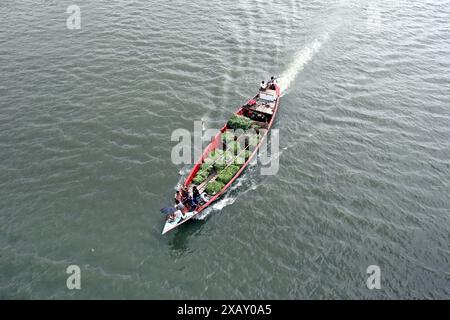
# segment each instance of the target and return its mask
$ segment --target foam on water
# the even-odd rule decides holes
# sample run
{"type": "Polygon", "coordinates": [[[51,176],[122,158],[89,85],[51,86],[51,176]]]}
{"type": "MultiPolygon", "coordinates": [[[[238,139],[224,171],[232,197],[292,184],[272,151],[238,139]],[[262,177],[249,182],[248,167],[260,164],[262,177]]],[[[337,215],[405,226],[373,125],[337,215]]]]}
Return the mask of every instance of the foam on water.
{"type": "Polygon", "coordinates": [[[226,194],[219,200],[214,203],[195,218],[197,220],[203,220],[208,216],[214,211],[220,211],[227,206],[232,204],[236,201],[237,197],[238,196],[234,196],[230,195],[230,191],[234,190],[240,187],[241,186],[243,181],[244,181],[243,177],[239,179],[238,179],[237,183],[231,186],[230,190],[228,190],[226,194]]]}
{"type": "Polygon", "coordinates": [[[279,79],[279,84],[281,88],[282,95],[286,94],[291,85],[296,78],[299,73],[304,67],[304,66],[310,62],[315,55],[320,49],[323,44],[328,40],[329,36],[327,32],[324,36],[313,41],[313,42],[302,49],[297,53],[293,62],[289,66],[282,74],[279,79]]]}

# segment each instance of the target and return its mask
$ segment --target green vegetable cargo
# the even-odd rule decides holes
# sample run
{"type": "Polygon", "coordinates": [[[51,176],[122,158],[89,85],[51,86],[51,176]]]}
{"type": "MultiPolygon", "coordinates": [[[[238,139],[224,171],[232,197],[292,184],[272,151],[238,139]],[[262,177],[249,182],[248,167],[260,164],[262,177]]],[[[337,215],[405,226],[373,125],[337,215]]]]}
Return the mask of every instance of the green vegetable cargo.
{"type": "Polygon", "coordinates": [[[227,184],[234,176],[240,169],[240,167],[235,165],[230,165],[230,166],[223,170],[218,174],[217,180],[225,184],[227,184]]]}
{"type": "Polygon", "coordinates": [[[253,123],[254,122],[250,119],[246,117],[237,115],[233,115],[229,120],[227,123],[227,127],[234,130],[239,129],[247,130],[250,129],[253,123]]]}
{"type": "Polygon", "coordinates": [[[195,177],[192,181],[194,184],[199,185],[205,181],[209,175],[209,172],[205,170],[200,169],[197,173],[195,177]]]}
{"type": "Polygon", "coordinates": [[[241,148],[240,143],[236,141],[232,141],[227,147],[227,151],[228,150],[232,153],[230,154],[236,155],[238,154],[241,148]]]}
{"type": "Polygon", "coordinates": [[[260,136],[256,134],[248,134],[246,138],[247,140],[248,138],[248,144],[250,148],[255,148],[258,144],[260,140],[260,136]]]}
{"type": "Polygon", "coordinates": [[[226,167],[228,163],[232,161],[233,160],[233,156],[230,151],[226,151],[222,156],[220,156],[214,164],[214,168],[218,171],[219,171],[226,167]]]}
{"type": "Polygon", "coordinates": [[[208,163],[206,162],[201,165],[201,170],[209,172],[211,171],[213,167],[212,163],[208,163]]]}
{"type": "Polygon", "coordinates": [[[221,182],[217,181],[213,181],[208,183],[205,190],[207,194],[212,195],[216,195],[224,186],[225,185],[221,182]]]}
{"type": "Polygon", "coordinates": [[[234,137],[235,137],[234,133],[229,131],[226,131],[222,133],[221,138],[222,142],[230,143],[230,142],[234,141],[234,137]]]}

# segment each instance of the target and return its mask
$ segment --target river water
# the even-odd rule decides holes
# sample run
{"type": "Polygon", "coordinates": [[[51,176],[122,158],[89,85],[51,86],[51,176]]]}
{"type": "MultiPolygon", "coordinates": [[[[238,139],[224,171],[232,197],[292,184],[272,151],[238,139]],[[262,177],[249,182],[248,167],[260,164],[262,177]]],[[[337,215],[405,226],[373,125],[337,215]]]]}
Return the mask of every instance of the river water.
{"type": "Polygon", "coordinates": [[[1,0],[0,11],[0,298],[78,298],[226,299],[331,299],[450,298],[450,2],[442,0],[280,1],[170,1],[1,0]],[[260,175],[260,165],[253,165],[203,218],[162,237],[163,218],[158,209],[170,203],[176,185],[191,166],[171,163],[172,131],[181,128],[193,131],[195,121],[203,120],[207,128],[220,128],[241,103],[254,94],[260,81],[272,75],[282,75],[283,97],[275,125],[280,134],[279,171],[274,175],[260,175]],[[81,8],[81,30],[68,30],[66,8],[74,3],[81,8]],[[69,290],[66,285],[68,265],[81,267],[81,290],[69,290]],[[369,265],[380,266],[381,289],[369,290],[366,284],[369,265]]]}

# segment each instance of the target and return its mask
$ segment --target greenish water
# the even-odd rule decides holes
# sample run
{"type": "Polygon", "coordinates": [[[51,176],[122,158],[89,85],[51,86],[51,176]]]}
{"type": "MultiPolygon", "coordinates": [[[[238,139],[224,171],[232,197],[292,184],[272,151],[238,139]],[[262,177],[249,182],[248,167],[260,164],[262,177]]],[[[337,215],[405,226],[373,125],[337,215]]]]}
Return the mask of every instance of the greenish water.
{"type": "Polygon", "coordinates": [[[66,9],[73,1],[1,1],[0,10],[0,298],[144,298],[165,299],[216,298],[293,299],[450,298],[450,262],[450,1],[247,1],[231,2],[198,0],[187,4],[183,1],[80,1],[82,30],[66,29],[66,9]],[[280,169],[275,176],[261,176],[257,165],[250,168],[202,221],[193,222],[166,236],[161,236],[163,221],[159,208],[170,203],[174,187],[190,167],[171,164],[171,132],[179,127],[193,130],[193,121],[203,119],[208,127],[220,127],[239,105],[254,93],[260,80],[272,74],[283,74],[285,91],[274,127],[280,129],[280,169]],[[70,291],[66,286],[66,267],[72,264],[80,265],[82,289],[70,291]],[[381,267],[381,290],[368,290],[366,269],[370,264],[381,267]]]}

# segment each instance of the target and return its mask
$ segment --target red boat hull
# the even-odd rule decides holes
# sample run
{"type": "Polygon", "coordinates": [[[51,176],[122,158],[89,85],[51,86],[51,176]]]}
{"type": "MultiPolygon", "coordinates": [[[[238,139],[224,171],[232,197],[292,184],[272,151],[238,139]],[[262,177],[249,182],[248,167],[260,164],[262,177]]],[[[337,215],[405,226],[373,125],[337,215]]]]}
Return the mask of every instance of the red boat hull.
{"type": "MultiPolygon", "coordinates": [[[[187,218],[178,223],[169,229],[165,228],[163,234],[168,232],[198,215],[218,199],[234,182],[241,174],[256,155],[260,147],[266,138],[274,122],[279,107],[280,99],[280,89],[277,85],[276,90],[277,98],[273,109],[273,113],[265,133],[261,138],[259,142],[246,162],[242,166],[232,179],[215,195],[210,198],[208,202],[205,203],[195,210],[195,213],[187,218]]],[[[201,157],[196,163],[184,182],[183,186],[188,187],[192,181],[204,160],[212,150],[216,149],[221,141],[221,135],[227,128],[226,123],[217,134],[209,145],[205,149],[201,157]]],[[[241,107],[234,113],[240,116],[243,112],[244,108],[241,107]]],[[[258,95],[252,98],[255,99],[258,95]]]]}

